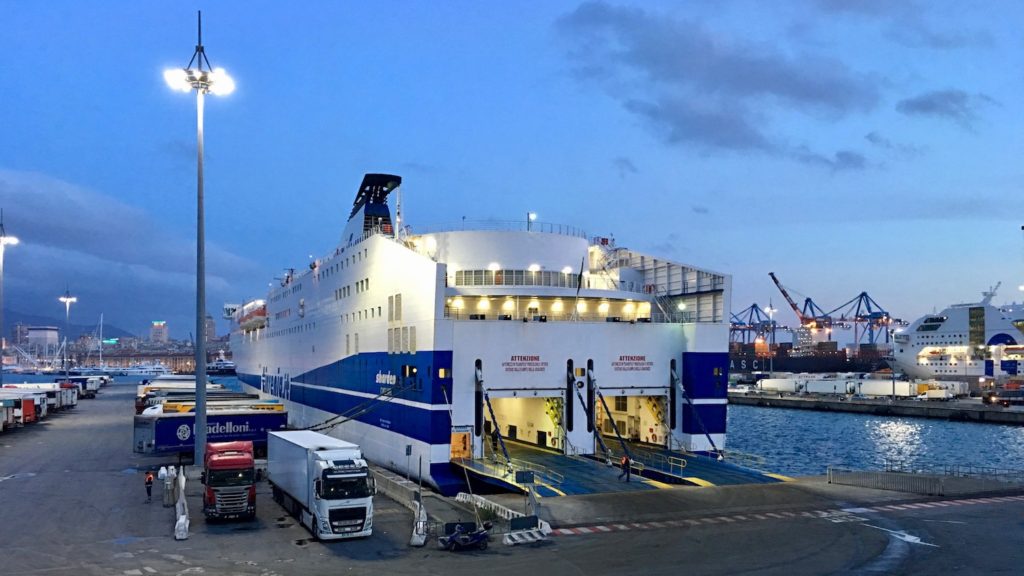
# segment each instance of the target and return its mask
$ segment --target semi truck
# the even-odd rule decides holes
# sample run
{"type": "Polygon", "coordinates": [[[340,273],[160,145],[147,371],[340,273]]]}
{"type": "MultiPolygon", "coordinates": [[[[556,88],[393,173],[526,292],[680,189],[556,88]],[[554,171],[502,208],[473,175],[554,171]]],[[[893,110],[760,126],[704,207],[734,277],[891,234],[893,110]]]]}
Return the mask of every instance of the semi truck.
{"type": "MultiPolygon", "coordinates": [[[[135,415],[134,420],[134,435],[133,440],[134,452],[164,454],[193,452],[195,439],[195,413],[163,413],[151,415],[135,415]]],[[[258,455],[265,453],[268,431],[286,429],[288,415],[287,411],[274,412],[243,410],[227,410],[207,413],[207,441],[225,441],[248,440],[253,442],[254,452],[258,455]]]]}
{"type": "Polygon", "coordinates": [[[204,464],[201,480],[204,485],[203,511],[207,520],[237,518],[252,519],[256,512],[255,465],[252,441],[234,441],[232,442],[209,442],[206,446],[204,464]]]}
{"type": "Polygon", "coordinates": [[[323,540],[371,536],[372,532],[374,481],[359,446],[314,431],[283,431],[268,433],[268,479],[271,485],[274,499],[308,528],[315,538],[323,540]]]}

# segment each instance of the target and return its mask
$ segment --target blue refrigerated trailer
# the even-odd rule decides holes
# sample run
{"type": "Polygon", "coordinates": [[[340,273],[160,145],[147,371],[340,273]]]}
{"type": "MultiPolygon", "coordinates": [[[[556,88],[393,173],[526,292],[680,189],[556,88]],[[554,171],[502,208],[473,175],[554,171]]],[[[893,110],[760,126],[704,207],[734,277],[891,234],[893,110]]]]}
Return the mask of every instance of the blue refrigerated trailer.
{"type": "MultiPolygon", "coordinates": [[[[167,413],[166,414],[138,415],[134,416],[134,433],[133,444],[135,452],[149,454],[167,454],[193,452],[194,448],[195,426],[195,413],[167,413]]],[[[207,415],[207,441],[212,442],[220,442],[240,440],[248,440],[253,442],[255,451],[259,454],[266,454],[267,432],[287,429],[288,415],[287,411],[245,410],[213,411],[207,415]]]]}

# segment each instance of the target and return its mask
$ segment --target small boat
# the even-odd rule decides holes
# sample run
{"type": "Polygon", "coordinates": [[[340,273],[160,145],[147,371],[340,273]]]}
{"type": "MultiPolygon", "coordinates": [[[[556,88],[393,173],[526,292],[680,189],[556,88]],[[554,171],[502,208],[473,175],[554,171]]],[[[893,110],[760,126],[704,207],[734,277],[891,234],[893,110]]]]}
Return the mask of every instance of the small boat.
{"type": "Polygon", "coordinates": [[[221,358],[220,358],[207,365],[207,375],[236,375],[236,367],[234,362],[221,358]]]}

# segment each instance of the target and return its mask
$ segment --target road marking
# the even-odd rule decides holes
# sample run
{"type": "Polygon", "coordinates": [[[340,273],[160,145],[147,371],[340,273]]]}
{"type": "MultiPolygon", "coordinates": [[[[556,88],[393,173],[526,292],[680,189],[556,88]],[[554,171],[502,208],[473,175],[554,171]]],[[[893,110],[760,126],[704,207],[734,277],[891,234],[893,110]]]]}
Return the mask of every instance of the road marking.
{"type": "Polygon", "coordinates": [[[878,529],[886,532],[900,540],[910,543],[923,545],[933,547],[940,547],[937,545],[922,541],[919,537],[907,534],[905,531],[896,531],[868,524],[863,524],[866,526],[878,529]]]}
{"type": "Polygon", "coordinates": [[[147,571],[149,573],[155,573],[158,572],[154,569],[150,567],[143,567],[143,570],[147,571]]]}
{"type": "MultiPolygon", "coordinates": [[[[995,504],[1010,499],[1014,501],[1024,501],[1024,496],[969,499],[965,500],[952,500],[883,505],[868,508],[858,507],[795,512],[789,511],[726,516],[711,516],[700,518],[687,518],[674,520],[624,523],[605,525],[583,526],[571,528],[557,528],[551,534],[564,536],[605,533],[619,531],[661,529],[669,527],[709,525],[742,521],[789,519],[800,517],[822,519],[835,523],[846,522],[863,522],[868,526],[889,532],[895,537],[906,542],[930,546],[936,545],[924,542],[919,538],[900,531],[894,531],[867,524],[867,518],[855,515],[862,513],[878,513],[922,510],[931,508],[978,504],[995,504]]],[[[924,521],[957,524],[966,524],[966,522],[947,520],[929,520],[924,521]]]]}

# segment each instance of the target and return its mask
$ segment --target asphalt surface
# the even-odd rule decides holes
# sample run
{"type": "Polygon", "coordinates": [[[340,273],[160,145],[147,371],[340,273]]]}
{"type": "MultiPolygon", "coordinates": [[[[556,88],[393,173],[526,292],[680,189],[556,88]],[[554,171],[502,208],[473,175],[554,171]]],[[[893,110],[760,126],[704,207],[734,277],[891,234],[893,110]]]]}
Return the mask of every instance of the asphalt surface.
{"type": "MultiPolygon", "coordinates": [[[[488,550],[453,554],[437,550],[432,541],[424,548],[408,548],[412,514],[386,497],[377,496],[373,537],[327,544],[311,542],[309,533],[272,502],[265,482],[258,489],[258,518],[252,522],[207,524],[201,517],[198,484],[190,487],[191,537],[185,541],[172,539],[173,509],[162,506],[157,492],[152,503],[146,503],[142,473],[162,461],[131,453],[132,398],[135,386],[117,384],[69,413],[57,415],[37,425],[0,434],[0,575],[62,575],[237,574],[269,576],[280,574],[682,574],[1017,574],[1024,531],[1024,498],[940,499],[829,485],[817,480],[745,487],[681,488],[634,493],[542,499],[543,510],[559,528],[545,544],[507,548],[495,537],[488,550]]],[[[510,505],[521,506],[522,497],[505,497],[510,505]]]]}

